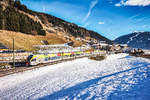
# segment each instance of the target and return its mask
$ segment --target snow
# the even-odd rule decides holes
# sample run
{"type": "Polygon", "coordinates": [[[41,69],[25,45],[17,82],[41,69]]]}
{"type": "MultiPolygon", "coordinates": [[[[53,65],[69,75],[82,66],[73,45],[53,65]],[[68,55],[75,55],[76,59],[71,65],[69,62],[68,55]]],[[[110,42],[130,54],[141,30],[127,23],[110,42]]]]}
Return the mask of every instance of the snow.
{"type": "Polygon", "coordinates": [[[141,33],[140,32],[135,35],[136,36],[130,37],[130,40],[126,43],[129,44],[132,40],[133,42],[134,38],[138,37],[141,33]]]}
{"type": "MultiPolygon", "coordinates": [[[[135,91],[133,87],[136,87],[141,82],[145,82],[145,84],[146,84],[147,81],[143,81],[148,78],[150,70],[150,60],[138,57],[131,57],[126,54],[113,54],[108,56],[105,60],[101,61],[96,61],[85,58],[76,59],[76,60],[53,65],[40,68],[29,71],[19,73],[2,77],[0,79],[0,100],[32,100],[36,99],[47,100],[56,100],[60,99],[64,100],[68,100],[72,99],[77,100],[85,100],[83,99],[90,100],[117,100],[116,99],[127,100],[122,98],[125,94],[123,93],[126,93],[129,97],[132,97],[128,100],[133,100],[132,96],[131,96],[132,92],[138,97],[142,97],[141,94],[143,94],[135,91]]],[[[145,90],[141,87],[143,86],[147,86],[147,85],[141,85],[141,83],[138,87],[138,90],[140,85],[140,90],[144,92],[150,92],[150,87],[145,90]]],[[[147,94],[148,98],[150,95],[147,94]]],[[[150,82],[149,80],[148,83],[150,82]]]]}

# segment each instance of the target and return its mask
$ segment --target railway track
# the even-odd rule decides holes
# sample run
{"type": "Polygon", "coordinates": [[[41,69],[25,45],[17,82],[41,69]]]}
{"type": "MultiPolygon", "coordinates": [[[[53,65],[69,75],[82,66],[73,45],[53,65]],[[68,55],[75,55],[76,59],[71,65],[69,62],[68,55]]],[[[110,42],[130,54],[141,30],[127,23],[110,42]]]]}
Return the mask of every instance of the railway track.
{"type": "Polygon", "coordinates": [[[81,58],[88,57],[90,56],[80,56],[82,57],[78,56],[80,57],[74,57],[66,59],[62,59],[62,60],[52,62],[44,64],[40,64],[35,66],[31,66],[27,67],[28,66],[22,66],[9,69],[1,69],[0,72],[0,77],[1,77],[13,74],[26,71],[28,70],[32,70],[38,68],[47,66],[56,64],[66,61],[70,61],[81,58]]]}

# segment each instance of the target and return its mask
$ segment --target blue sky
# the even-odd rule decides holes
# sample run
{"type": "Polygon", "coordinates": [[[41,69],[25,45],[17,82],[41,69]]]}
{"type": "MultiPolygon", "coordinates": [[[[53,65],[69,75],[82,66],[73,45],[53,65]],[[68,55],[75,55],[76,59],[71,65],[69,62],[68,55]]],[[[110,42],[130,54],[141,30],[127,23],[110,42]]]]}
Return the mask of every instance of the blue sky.
{"type": "Polygon", "coordinates": [[[150,31],[150,0],[22,0],[20,1],[24,4],[30,9],[35,11],[47,13],[63,19],[70,22],[74,23],[78,25],[97,32],[102,35],[112,40],[122,35],[128,34],[134,31],[150,31]]]}

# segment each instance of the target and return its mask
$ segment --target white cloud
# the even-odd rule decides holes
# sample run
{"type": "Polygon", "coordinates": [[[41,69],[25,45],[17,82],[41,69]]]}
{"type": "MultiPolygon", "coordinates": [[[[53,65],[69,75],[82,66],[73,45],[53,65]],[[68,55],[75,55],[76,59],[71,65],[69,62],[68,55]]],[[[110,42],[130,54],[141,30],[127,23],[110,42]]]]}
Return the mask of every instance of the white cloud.
{"type": "Polygon", "coordinates": [[[91,13],[93,9],[96,5],[98,2],[98,0],[95,0],[91,2],[89,10],[87,14],[83,20],[83,22],[85,22],[91,14],[91,13]]]}
{"type": "Polygon", "coordinates": [[[118,7],[122,5],[120,3],[116,3],[118,4],[116,4],[114,5],[118,7]]]}
{"type": "Polygon", "coordinates": [[[98,24],[99,24],[101,25],[106,23],[102,22],[98,22],[98,24]]]}
{"type": "Polygon", "coordinates": [[[140,16],[140,14],[136,14],[136,15],[130,17],[129,19],[131,19],[131,20],[136,18],[136,17],[140,16]]]}
{"type": "Polygon", "coordinates": [[[43,6],[43,12],[46,12],[45,6],[43,6]]]}
{"type": "Polygon", "coordinates": [[[121,0],[120,3],[115,4],[115,6],[146,6],[150,5],[150,0],[121,0]]]}
{"type": "Polygon", "coordinates": [[[142,28],[146,28],[147,26],[148,25],[143,25],[142,28]]]}
{"type": "Polygon", "coordinates": [[[89,23],[86,23],[82,26],[85,27],[89,25],[89,23]]]}

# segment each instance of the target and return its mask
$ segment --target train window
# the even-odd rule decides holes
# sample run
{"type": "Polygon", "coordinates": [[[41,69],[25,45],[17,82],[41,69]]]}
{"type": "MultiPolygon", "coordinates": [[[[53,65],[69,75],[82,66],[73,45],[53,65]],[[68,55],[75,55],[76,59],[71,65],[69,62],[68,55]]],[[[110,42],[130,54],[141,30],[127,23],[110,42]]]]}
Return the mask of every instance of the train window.
{"type": "Polygon", "coordinates": [[[54,60],[58,59],[57,55],[56,57],[53,57],[53,61],[54,60]]]}
{"type": "Polygon", "coordinates": [[[32,61],[36,61],[36,58],[35,58],[33,59],[32,60],[32,61]]]}
{"type": "Polygon", "coordinates": [[[45,61],[48,61],[50,59],[47,57],[46,56],[45,61]]]}
{"type": "Polygon", "coordinates": [[[57,57],[53,57],[53,60],[57,59],[55,58],[57,57]]]}
{"type": "Polygon", "coordinates": [[[53,60],[53,57],[51,57],[50,60],[53,60]]]}

